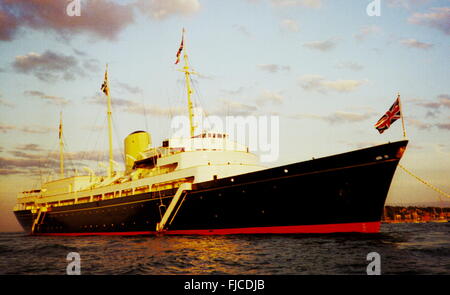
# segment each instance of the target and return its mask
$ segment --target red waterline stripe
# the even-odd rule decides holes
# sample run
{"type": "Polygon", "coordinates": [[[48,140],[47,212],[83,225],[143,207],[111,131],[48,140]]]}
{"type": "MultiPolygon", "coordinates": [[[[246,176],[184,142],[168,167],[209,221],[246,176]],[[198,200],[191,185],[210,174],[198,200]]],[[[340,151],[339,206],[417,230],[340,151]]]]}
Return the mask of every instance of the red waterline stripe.
{"type": "MultiPolygon", "coordinates": [[[[323,225],[310,225],[288,226],[262,227],[241,228],[219,229],[193,230],[170,230],[162,232],[161,234],[172,235],[218,235],[241,234],[283,234],[306,233],[326,233],[349,232],[372,233],[378,233],[380,229],[380,222],[364,222],[362,223],[327,224],[323,225]]],[[[152,235],[159,234],[155,231],[137,231],[135,232],[104,232],[82,233],[38,233],[35,235],[52,236],[87,236],[100,235],[104,236],[115,235],[152,235]]]]}
{"type": "Polygon", "coordinates": [[[132,232],[99,232],[79,233],[37,233],[32,235],[45,236],[110,236],[121,235],[125,236],[142,235],[156,234],[156,232],[154,231],[136,231],[132,232]]]}
{"type": "Polygon", "coordinates": [[[164,234],[179,235],[216,235],[239,234],[281,234],[304,233],[325,233],[348,232],[374,233],[378,233],[380,229],[380,222],[365,222],[363,223],[354,223],[336,224],[314,225],[285,226],[265,227],[238,228],[224,229],[196,230],[171,230],[164,232],[164,234]]]}

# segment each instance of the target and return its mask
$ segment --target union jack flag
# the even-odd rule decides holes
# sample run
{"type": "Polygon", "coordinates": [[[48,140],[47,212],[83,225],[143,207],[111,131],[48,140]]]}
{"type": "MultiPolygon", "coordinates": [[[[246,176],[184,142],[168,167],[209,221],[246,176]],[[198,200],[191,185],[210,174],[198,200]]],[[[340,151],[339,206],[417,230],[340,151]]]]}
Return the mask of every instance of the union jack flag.
{"type": "Polygon", "coordinates": [[[400,97],[399,95],[396,100],[392,106],[390,108],[377,122],[374,126],[378,130],[380,134],[382,133],[391,126],[391,124],[395,122],[396,120],[401,118],[400,97]]]}

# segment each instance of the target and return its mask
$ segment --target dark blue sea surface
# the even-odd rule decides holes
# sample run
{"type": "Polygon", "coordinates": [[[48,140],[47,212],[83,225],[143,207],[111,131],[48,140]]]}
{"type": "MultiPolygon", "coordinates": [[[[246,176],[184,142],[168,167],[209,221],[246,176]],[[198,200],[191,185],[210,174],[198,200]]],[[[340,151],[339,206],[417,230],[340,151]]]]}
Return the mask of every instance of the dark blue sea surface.
{"type": "Polygon", "coordinates": [[[29,236],[24,233],[0,233],[0,274],[20,274],[35,275],[65,274],[68,263],[66,257],[69,252],[78,252],[81,259],[81,274],[162,275],[221,275],[342,275],[365,275],[368,264],[367,253],[377,252],[381,259],[381,274],[450,274],[450,223],[417,223],[415,224],[382,224],[380,234],[362,234],[348,233],[344,234],[252,235],[206,236],[101,236],[79,237],[45,237],[29,236]]]}

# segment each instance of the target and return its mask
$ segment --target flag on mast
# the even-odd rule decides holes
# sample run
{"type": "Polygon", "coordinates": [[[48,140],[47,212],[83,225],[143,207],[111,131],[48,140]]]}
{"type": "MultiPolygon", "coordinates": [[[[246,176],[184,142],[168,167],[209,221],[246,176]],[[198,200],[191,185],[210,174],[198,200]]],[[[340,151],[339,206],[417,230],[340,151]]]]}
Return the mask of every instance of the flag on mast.
{"type": "Polygon", "coordinates": [[[402,118],[400,103],[400,95],[398,95],[397,99],[387,112],[380,118],[374,126],[379,132],[380,134],[382,133],[390,127],[392,123],[393,123],[398,119],[402,118]]]}
{"type": "Polygon", "coordinates": [[[62,113],[60,113],[60,117],[59,132],[59,139],[61,139],[62,135],[62,113]]]}
{"type": "Polygon", "coordinates": [[[180,60],[180,56],[184,46],[184,31],[185,31],[183,28],[182,34],[182,38],[180,46],[176,55],[176,59],[175,64],[178,64],[180,60]]]}
{"type": "Polygon", "coordinates": [[[104,95],[109,95],[108,79],[107,72],[107,68],[105,71],[105,75],[103,84],[101,86],[101,90],[106,94],[104,95]]]}

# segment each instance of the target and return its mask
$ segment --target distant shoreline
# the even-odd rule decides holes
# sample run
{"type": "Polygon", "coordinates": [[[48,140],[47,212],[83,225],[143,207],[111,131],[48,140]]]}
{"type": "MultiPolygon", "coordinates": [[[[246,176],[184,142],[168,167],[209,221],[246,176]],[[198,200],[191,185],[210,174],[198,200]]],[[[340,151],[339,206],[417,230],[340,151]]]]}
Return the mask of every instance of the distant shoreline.
{"type": "Polygon", "coordinates": [[[409,223],[432,222],[447,222],[450,218],[450,207],[435,207],[401,206],[385,206],[382,219],[382,223],[409,223]]]}

